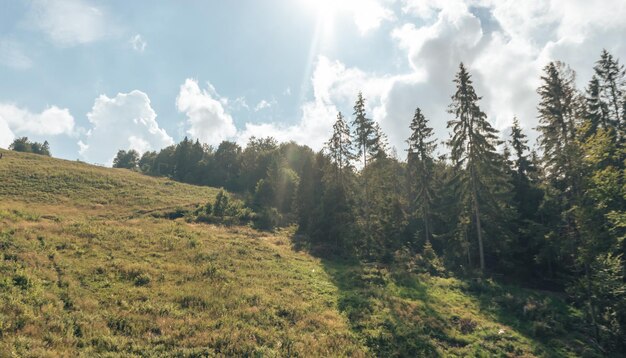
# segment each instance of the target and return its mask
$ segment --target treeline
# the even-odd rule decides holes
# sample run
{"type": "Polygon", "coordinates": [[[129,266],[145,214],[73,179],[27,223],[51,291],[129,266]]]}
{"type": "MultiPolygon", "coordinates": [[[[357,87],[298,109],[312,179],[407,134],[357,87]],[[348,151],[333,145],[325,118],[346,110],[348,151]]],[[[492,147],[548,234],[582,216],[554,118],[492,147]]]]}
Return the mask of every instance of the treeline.
{"type": "Polygon", "coordinates": [[[9,145],[9,150],[20,152],[24,152],[38,154],[47,156],[51,156],[49,142],[45,141],[42,143],[31,141],[26,137],[21,137],[16,139],[9,145]]]}
{"type": "Polygon", "coordinates": [[[407,159],[403,162],[389,152],[384,133],[366,114],[364,97],[359,94],[349,121],[339,112],[331,137],[322,151],[315,153],[307,147],[291,143],[278,144],[274,139],[252,139],[244,149],[232,142],[224,142],[216,149],[186,139],[159,152],[134,153],[134,166],[151,175],[164,175],[189,183],[222,187],[242,195],[248,206],[267,220],[267,226],[295,223],[299,226],[298,242],[323,256],[357,257],[362,260],[389,263],[402,261],[423,262],[426,256],[458,274],[503,275],[507,279],[547,288],[565,289],[585,313],[592,335],[607,353],[626,349],[626,292],[624,263],[626,216],[625,148],[626,136],[626,73],[616,58],[604,50],[594,68],[594,75],[585,90],[576,89],[574,71],[561,62],[551,62],[544,68],[539,89],[539,152],[530,151],[526,135],[515,118],[511,132],[502,136],[491,125],[479,105],[480,96],[475,92],[471,76],[462,63],[454,79],[456,87],[448,110],[450,138],[446,143],[436,141],[428,121],[418,107],[411,122],[407,159]],[[437,148],[448,154],[436,157],[437,148]]]}
{"type": "Polygon", "coordinates": [[[287,225],[296,221],[297,207],[296,195],[305,162],[316,155],[311,149],[291,142],[280,144],[272,138],[259,139],[252,137],[244,149],[234,142],[224,141],[216,148],[202,144],[198,141],[192,141],[185,137],[182,142],[165,148],[158,152],[147,152],[142,155],[133,150],[119,150],[114,161],[114,167],[136,169],[146,174],[171,177],[176,180],[192,184],[224,188],[239,195],[254,212],[255,225],[260,228],[269,229],[279,225],[287,225]]]}

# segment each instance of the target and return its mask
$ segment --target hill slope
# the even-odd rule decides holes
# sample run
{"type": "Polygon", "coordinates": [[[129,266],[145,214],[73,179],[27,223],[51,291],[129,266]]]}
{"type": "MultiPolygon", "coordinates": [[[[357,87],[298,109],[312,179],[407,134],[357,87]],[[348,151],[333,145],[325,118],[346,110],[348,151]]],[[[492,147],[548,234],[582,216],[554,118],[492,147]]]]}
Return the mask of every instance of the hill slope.
{"type": "Polygon", "coordinates": [[[395,356],[564,356],[596,353],[576,331],[576,314],[557,297],[488,283],[473,284],[450,278],[438,278],[425,275],[403,275],[385,267],[323,261],[291,247],[292,229],[269,234],[243,227],[227,228],[152,217],[152,212],[202,204],[214,197],[216,189],[187,185],[117,169],[104,168],[28,154],[1,151],[6,155],[0,161],[0,356],[182,356],[395,356]]]}

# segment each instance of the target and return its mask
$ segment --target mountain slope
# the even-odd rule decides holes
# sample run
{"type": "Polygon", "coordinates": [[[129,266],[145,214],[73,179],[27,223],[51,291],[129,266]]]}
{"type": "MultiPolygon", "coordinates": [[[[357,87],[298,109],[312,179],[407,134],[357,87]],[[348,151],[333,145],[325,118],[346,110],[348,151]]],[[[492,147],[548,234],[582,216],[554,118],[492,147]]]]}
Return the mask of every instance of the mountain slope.
{"type": "Polygon", "coordinates": [[[215,196],[216,189],[187,185],[117,169],[111,169],[28,154],[1,151],[0,170],[0,356],[245,356],[569,356],[594,353],[574,327],[576,314],[556,296],[500,286],[490,282],[475,284],[454,279],[402,274],[387,267],[346,262],[322,261],[292,247],[293,229],[268,234],[245,227],[227,228],[154,217],[153,213],[204,204],[215,196]]]}

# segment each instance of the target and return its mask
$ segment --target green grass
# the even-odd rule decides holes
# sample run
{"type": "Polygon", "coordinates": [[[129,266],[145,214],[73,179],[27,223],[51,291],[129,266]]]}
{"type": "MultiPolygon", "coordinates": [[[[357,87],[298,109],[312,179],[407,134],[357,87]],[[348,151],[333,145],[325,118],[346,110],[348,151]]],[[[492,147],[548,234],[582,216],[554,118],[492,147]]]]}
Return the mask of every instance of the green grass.
{"type": "Polygon", "coordinates": [[[0,160],[0,357],[157,356],[195,357],[200,356],[317,356],[330,357],[353,356],[591,356],[595,354],[578,331],[579,313],[568,307],[559,297],[488,282],[477,284],[456,279],[403,274],[388,268],[352,263],[320,260],[292,247],[293,228],[273,233],[259,232],[247,227],[228,228],[156,217],[151,214],[203,204],[214,197],[218,190],[187,185],[117,169],[110,169],[27,154],[2,151],[5,157],[0,160]]]}
{"type": "Polygon", "coordinates": [[[426,274],[412,274],[376,265],[360,265],[356,262],[325,262],[326,270],[340,289],[339,308],[347,315],[353,329],[377,356],[505,357],[531,357],[536,356],[555,357],[602,356],[589,345],[589,341],[583,333],[584,325],[579,313],[568,306],[555,294],[541,293],[516,287],[497,284],[490,280],[466,282],[455,278],[432,277],[426,274]]]}

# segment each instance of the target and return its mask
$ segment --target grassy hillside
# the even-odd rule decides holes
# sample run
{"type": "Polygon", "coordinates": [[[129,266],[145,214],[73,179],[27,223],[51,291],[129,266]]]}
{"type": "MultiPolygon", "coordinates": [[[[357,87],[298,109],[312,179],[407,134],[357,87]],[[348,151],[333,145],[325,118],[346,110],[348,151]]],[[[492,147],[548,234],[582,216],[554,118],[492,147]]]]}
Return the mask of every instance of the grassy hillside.
{"type": "Polygon", "coordinates": [[[0,160],[0,356],[180,356],[398,356],[592,356],[596,353],[579,331],[578,313],[564,304],[560,297],[498,285],[492,282],[466,282],[451,278],[402,274],[390,268],[346,262],[322,261],[292,247],[293,229],[268,234],[245,227],[227,228],[152,217],[151,213],[202,204],[213,198],[217,190],[176,183],[123,170],[103,168],[28,154],[2,151],[5,157],[0,160]]]}

